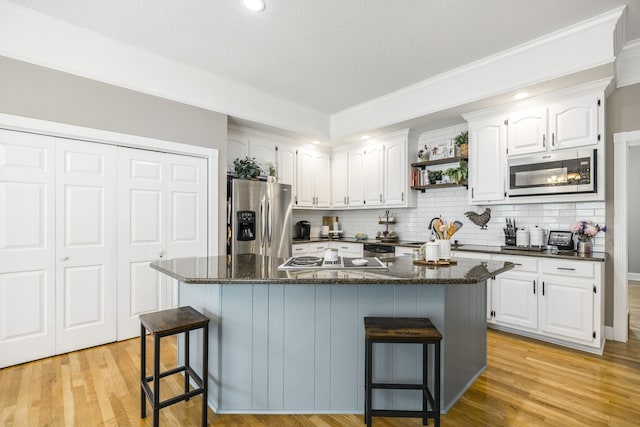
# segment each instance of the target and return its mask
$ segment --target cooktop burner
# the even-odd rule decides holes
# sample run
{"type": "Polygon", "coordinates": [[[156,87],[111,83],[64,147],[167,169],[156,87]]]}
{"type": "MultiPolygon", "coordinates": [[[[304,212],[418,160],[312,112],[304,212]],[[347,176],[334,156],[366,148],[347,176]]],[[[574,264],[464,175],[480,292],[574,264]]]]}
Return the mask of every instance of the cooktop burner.
{"type": "Polygon", "coordinates": [[[302,256],[300,257],[292,257],[278,267],[279,270],[298,269],[381,269],[387,269],[387,266],[381,262],[378,258],[362,258],[367,261],[366,263],[352,262],[358,260],[359,258],[338,257],[338,261],[327,261],[323,258],[310,256],[302,256]]]}

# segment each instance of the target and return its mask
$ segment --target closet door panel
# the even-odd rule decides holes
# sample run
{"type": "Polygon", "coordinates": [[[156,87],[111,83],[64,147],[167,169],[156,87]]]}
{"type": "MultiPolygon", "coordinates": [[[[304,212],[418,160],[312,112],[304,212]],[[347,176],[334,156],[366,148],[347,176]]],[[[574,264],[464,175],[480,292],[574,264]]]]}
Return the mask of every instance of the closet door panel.
{"type": "Polygon", "coordinates": [[[0,130],[0,368],[11,365],[53,355],[55,350],[55,265],[54,228],[55,138],[28,133],[0,130]]]}
{"type": "Polygon", "coordinates": [[[139,314],[160,310],[166,307],[166,280],[164,276],[149,267],[150,263],[164,257],[166,249],[166,204],[165,193],[166,179],[165,154],[156,152],[125,148],[118,148],[118,316],[117,339],[122,340],[139,335],[139,314]]]}
{"type": "Polygon", "coordinates": [[[56,144],[56,256],[57,260],[56,275],[56,322],[57,326],[56,353],[62,353],[114,341],[116,337],[116,214],[116,146],[59,139],[56,144]]]}

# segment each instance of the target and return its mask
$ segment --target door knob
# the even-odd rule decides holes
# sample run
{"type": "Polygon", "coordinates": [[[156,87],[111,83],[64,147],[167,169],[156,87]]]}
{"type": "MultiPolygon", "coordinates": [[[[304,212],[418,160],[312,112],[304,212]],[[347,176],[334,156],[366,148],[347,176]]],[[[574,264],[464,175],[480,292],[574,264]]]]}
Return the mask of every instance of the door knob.
{"type": "Polygon", "coordinates": [[[69,256],[64,256],[60,259],[63,261],[67,261],[69,260],[69,256]]]}
{"type": "Polygon", "coordinates": [[[165,251],[160,251],[159,253],[159,257],[162,258],[164,257],[165,253],[165,251]]]}

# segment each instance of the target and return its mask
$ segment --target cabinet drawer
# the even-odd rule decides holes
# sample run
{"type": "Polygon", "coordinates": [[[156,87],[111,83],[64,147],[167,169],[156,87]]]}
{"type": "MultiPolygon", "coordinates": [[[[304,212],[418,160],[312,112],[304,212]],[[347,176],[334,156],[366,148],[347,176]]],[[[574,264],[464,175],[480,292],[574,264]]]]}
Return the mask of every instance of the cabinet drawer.
{"type": "Polygon", "coordinates": [[[456,250],[454,252],[453,250],[451,256],[456,259],[461,258],[478,259],[488,261],[491,259],[491,254],[487,253],[477,252],[466,251],[456,250]]]}
{"type": "Polygon", "coordinates": [[[293,244],[292,247],[292,254],[293,256],[297,256],[308,253],[308,244],[293,244]]]}
{"type": "Polygon", "coordinates": [[[495,255],[491,258],[500,261],[504,261],[511,262],[516,266],[510,271],[516,271],[531,272],[536,273],[538,270],[538,259],[535,257],[518,256],[500,255],[495,255]]]}
{"type": "Polygon", "coordinates": [[[561,260],[543,259],[541,261],[541,272],[544,274],[551,274],[576,277],[581,277],[590,278],[594,277],[594,262],[584,261],[586,262],[561,260]]]}
{"type": "Polygon", "coordinates": [[[412,255],[413,253],[414,248],[412,247],[400,246],[396,246],[395,249],[395,256],[412,255]]]}

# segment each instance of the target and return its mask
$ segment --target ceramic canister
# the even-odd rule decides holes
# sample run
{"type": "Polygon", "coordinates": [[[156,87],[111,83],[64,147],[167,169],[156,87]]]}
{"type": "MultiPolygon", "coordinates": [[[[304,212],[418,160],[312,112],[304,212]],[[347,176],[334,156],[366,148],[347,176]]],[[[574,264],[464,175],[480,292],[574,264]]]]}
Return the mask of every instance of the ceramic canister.
{"type": "Polygon", "coordinates": [[[438,242],[439,241],[431,241],[426,243],[425,248],[425,257],[426,261],[438,261],[440,258],[440,246],[438,242]]]}
{"type": "Polygon", "coordinates": [[[530,244],[530,237],[529,230],[523,227],[519,229],[518,229],[516,233],[516,245],[519,246],[524,247],[528,247],[530,244]]]}
{"type": "Polygon", "coordinates": [[[544,246],[546,245],[545,238],[545,231],[544,229],[537,226],[535,226],[530,232],[530,245],[539,247],[544,246]]]}
{"type": "Polygon", "coordinates": [[[447,239],[441,239],[443,240],[439,240],[440,252],[440,256],[439,258],[443,260],[450,260],[451,256],[451,240],[447,239]]]}

